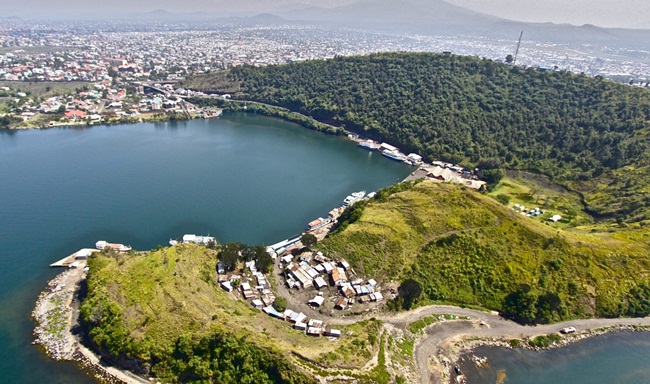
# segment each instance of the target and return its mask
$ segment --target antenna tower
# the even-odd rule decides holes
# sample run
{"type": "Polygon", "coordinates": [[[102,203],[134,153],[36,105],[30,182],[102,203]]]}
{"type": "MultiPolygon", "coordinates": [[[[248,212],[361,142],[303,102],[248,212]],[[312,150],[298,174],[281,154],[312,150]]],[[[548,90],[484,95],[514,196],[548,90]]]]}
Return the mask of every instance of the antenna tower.
{"type": "Polygon", "coordinates": [[[521,44],[521,40],[523,35],[523,30],[522,30],[519,37],[516,50],[513,61],[513,67],[516,63],[517,57],[519,49],[521,44]]]}

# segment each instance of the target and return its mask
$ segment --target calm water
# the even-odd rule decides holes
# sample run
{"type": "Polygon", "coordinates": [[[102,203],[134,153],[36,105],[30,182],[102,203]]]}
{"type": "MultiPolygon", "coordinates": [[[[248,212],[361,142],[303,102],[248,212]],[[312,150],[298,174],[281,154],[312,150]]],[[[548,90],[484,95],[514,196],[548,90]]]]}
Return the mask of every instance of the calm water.
{"type": "Polygon", "coordinates": [[[56,271],[48,268],[48,264],[101,239],[129,244],[140,250],[150,249],[186,233],[211,234],[225,242],[238,241],[254,244],[271,244],[299,232],[313,219],[325,215],[350,193],[359,190],[373,191],[402,179],[410,172],[410,167],[358,148],[340,138],[327,136],[273,119],[240,114],[232,114],[216,120],[198,120],[177,123],[125,125],[84,129],[53,129],[42,131],[0,132],[0,346],[0,383],[45,383],[94,382],[71,365],[49,361],[32,344],[30,312],[39,292],[56,271]]]}
{"type": "MultiPolygon", "coordinates": [[[[140,250],[153,248],[185,233],[210,234],[224,242],[239,241],[255,244],[270,244],[299,232],[312,219],[325,214],[351,192],[363,189],[373,191],[402,179],[411,171],[407,166],[358,148],[342,139],[323,135],[275,119],[231,113],[215,120],[196,120],[187,122],[18,132],[0,131],[0,346],[0,383],[91,383],[95,382],[71,364],[53,362],[43,356],[37,347],[32,346],[30,312],[40,290],[57,271],[47,268],[48,264],[101,239],[129,244],[140,250]]],[[[628,338],[623,335],[590,340],[586,343],[603,343],[600,348],[576,346],[582,359],[549,356],[545,365],[535,357],[518,364],[518,357],[508,360],[523,368],[524,380],[516,379],[516,368],[506,368],[511,382],[531,383],[527,374],[542,366],[543,382],[562,382],[565,372],[552,369],[576,370],[578,365],[610,367],[615,379],[602,381],[571,379],[571,384],[595,382],[646,382],[643,369],[650,368],[648,336],[628,338]]],[[[510,351],[495,351],[495,356],[510,351]]]]}
{"type": "Polygon", "coordinates": [[[588,339],[584,341],[561,348],[538,352],[519,348],[513,350],[491,347],[479,347],[474,354],[488,357],[489,367],[478,369],[474,363],[468,362],[461,364],[461,368],[471,384],[481,383],[494,384],[499,371],[504,372],[506,377],[505,383],[544,384],[576,384],[580,383],[607,384],[633,384],[650,383],[650,332],[621,332],[588,339]]]}

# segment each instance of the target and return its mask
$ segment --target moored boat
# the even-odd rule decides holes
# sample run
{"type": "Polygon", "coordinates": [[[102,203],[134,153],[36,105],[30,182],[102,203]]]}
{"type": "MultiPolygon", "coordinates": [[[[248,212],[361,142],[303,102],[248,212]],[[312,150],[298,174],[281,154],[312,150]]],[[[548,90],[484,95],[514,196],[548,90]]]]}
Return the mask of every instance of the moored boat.
{"type": "Polygon", "coordinates": [[[404,156],[399,153],[400,152],[388,150],[384,150],[381,154],[391,159],[398,161],[403,161],[405,160],[404,156]]]}
{"type": "Polygon", "coordinates": [[[345,206],[348,206],[353,204],[361,200],[365,196],[366,192],[364,191],[358,191],[360,192],[355,192],[346,197],[343,202],[345,206]]]}

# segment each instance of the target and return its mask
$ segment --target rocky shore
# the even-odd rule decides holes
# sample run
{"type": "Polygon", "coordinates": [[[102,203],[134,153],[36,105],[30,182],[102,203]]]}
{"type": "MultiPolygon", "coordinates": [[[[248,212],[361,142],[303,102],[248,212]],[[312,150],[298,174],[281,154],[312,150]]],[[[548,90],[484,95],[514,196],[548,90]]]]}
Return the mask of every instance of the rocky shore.
{"type": "Polygon", "coordinates": [[[650,327],[646,326],[630,325],[615,325],[608,327],[584,330],[583,332],[563,336],[560,340],[551,342],[548,347],[540,347],[531,345],[528,341],[534,337],[518,338],[509,340],[488,338],[484,339],[466,339],[461,341],[456,344],[457,349],[449,358],[446,362],[445,366],[449,371],[450,383],[459,382],[463,382],[463,376],[457,376],[454,380],[453,367],[460,365],[461,360],[471,360],[480,367],[484,367],[488,366],[489,362],[485,356],[476,356],[475,351],[479,346],[496,347],[509,349],[520,348],[537,351],[546,350],[565,347],[569,345],[583,341],[587,339],[615,332],[650,332],[650,327]],[[450,362],[454,362],[453,366],[450,362]]]}
{"type": "Polygon", "coordinates": [[[76,324],[78,314],[75,301],[76,294],[82,282],[86,276],[84,269],[85,265],[80,265],[79,268],[73,268],[67,269],[52,279],[40,295],[32,312],[32,316],[36,323],[34,331],[35,339],[33,343],[40,345],[48,356],[56,360],[64,360],[75,361],[83,369],[89,371],[100,383],[119,384],[146,384],[151,382],[131,373],[103,364],[100,357],[80,343],[77,337],[72,334],[72,329],[76,324]]]}
{"type": "Polygon", "coordinates": [[[81,281],[85,276],[83,268],[68,269],[58,275],[48,283],[46,288],[40,295],[32,312],[32,316],[37,324],[34,330],[35,339],[34,343],[42,346],[48,356],[56,360],[72,360],[76,350],[77,341],[70,331],[72,326],[73,312],[72,301],[81,281]]]}

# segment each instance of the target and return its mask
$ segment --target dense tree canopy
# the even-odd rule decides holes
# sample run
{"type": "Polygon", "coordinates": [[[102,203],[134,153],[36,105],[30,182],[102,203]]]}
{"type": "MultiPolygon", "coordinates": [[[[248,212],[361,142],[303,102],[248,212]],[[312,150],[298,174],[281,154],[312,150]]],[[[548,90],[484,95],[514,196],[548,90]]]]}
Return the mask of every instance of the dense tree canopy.
{"type": "MultiPolygon", "coordinates": [[[[648,120],[650,116],[650,91],[603,80],[570,73],[513,67],[480,58],[422,53],[385,53],[359,57],[340,57],[324,61],[319,60],[280,66],[233,68],[229,78],[242,84],[237,97],[278,105],[377,139],[389,141],[407,151],[419,152],[429,160],[438,159],[470,165],[488,158],[498,158],[506,167],[531,170],[547,174],[555,180],[589,192],[593,187],[584,185],[602,175],[604,183],[611,171],[627,165],[648,165],[648,120]]],[[[611,192],[584,199],[594,213],[601,215],[638,215],[648,204],[642,197],[618,192],[630,186],[613,186],[611,192]]],[[[629,184],[625,177],[629,170],[615,176],[629,184]]],[[[640,171],[630,182],[636,182],[645,173],[640,171]]]]}

